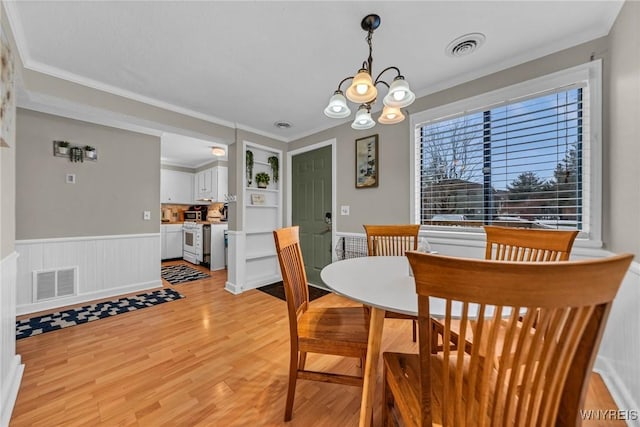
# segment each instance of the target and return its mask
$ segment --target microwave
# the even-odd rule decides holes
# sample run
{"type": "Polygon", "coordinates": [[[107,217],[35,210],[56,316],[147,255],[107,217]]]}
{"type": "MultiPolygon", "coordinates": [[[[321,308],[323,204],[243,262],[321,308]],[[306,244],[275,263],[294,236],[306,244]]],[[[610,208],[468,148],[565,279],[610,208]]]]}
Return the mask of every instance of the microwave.
{"type": "Polygon", "coordinates": [[[202,216],[201,218],[202,212],[200,211],[185,211],[184,214],[184,220],[187,221],[202,221],[202,216]]]}

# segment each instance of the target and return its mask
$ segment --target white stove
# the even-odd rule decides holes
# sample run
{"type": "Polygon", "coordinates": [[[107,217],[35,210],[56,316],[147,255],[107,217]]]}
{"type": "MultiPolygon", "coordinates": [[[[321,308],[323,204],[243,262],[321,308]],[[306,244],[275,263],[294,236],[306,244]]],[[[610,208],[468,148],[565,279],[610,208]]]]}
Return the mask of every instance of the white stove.
{"type": "Polygon", "coordinates": [[[183,224],[183,259],[194,264],[206,263],[210,262],[210,225],[189,221],[185,221],[183,224]]]}

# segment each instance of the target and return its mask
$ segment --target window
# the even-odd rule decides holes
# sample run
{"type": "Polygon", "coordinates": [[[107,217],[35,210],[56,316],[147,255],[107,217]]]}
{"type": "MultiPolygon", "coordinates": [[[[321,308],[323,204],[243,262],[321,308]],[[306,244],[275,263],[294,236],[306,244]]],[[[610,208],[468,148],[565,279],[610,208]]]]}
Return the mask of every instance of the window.
{"type": "Polygon", "coordinates": [[[582,237],[600,241],[600,223],[600,166],[595,161],[600,159],[599,128],[600,95],[599,90],[599,63],[583,66],[421,113],[412,116],[412,127],[415,132],[414,193],[416,222],[445,231],[470,231],[486,224],[552,229],[578,229],[582,237]]]}

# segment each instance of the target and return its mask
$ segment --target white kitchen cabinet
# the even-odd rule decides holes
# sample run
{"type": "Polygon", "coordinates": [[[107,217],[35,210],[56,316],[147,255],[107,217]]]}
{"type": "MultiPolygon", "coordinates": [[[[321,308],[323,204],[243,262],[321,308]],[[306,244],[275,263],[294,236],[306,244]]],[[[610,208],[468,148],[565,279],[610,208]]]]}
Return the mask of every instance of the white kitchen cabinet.
{"type": "Polygon", "coordinates": [[[193,202],[194,196],[193,192],[194,186],[194,177],[192,173],[185,172],[166,169],[161,169],[161,203],[185,204],[189,204],[193,202]]]}
{"type": "Polygon", "coordinates": [[[225,202],[225,197],[228,193],[228,168],[224,166],[218,166],[213,168],[212,175],[212,190],[213,200],[217,202],[225,202]]]}
{"type": "Polygon", "coordinates": [[[196,200],[203,199],[211,199],[212,187],[212,168],[211,168],[195,173],[194,186],[194,195],[196,200]]]}
{"type": "Polygon", "coordinates": [[[224,198],[228,191],[228,168],[224,166],[217,166],[200,171],[195,174],[194,185],[194,194],[196,202],[209,201],[224,202],[224,198]]]}
{"type": "Polygon", "coordinates": [[[161,224],[161,259],[165,260],[166,259],[182,258],[183,252],[183,235],[182,224],[161,224]]]}

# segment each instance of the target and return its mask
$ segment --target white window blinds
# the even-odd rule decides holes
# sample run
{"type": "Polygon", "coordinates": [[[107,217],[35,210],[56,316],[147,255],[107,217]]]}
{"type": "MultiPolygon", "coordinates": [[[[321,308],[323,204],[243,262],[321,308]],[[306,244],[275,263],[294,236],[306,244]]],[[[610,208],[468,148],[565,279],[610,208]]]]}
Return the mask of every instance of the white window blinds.
{"type": "Polygon", "coordinates": [[[588,188],[588,168],[583,167],[588,151],[583,135],[588,135],[588,86],[580,84],[498,103],[489,107],[459,114],[454,117],[421,123],[416,128],[418,187],[418,213],[421,224],[447,226],[480,226],[487,224],[541,228],[574,229],[585,231],[584,209],[588,188]]]}

